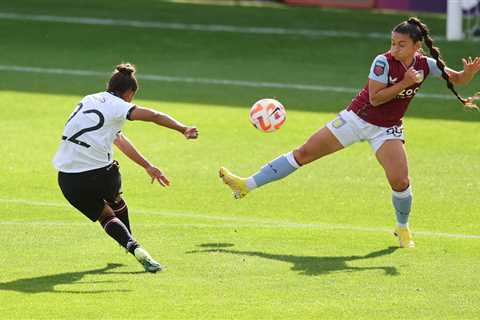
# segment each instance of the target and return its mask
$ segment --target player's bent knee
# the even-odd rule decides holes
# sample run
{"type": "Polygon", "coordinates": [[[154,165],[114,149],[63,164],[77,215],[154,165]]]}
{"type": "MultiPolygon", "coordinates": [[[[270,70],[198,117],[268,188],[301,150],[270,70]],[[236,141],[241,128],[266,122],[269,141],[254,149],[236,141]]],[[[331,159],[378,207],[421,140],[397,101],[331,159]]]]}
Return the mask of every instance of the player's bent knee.
{"type": "Polygon", "coordinates": [[[303,147],[303,146],[299,148],[294,150],[293,153],[294,157],[298,164],[302,166],[312,161],[313,161],[313,157],[309,154],[305,147],[303,147]]]}
{"type": "Polygon", "coordinates": [[[107,201],[107,203],[112,209],[115,212],[119,210],[122,210],[126,205],[126,203],[123,198],[119,195],[114,199],[114,201],[113,202],[107,201]]]}
{"type": "Polygon", "coordinates": [[[102,225],[113,217],[115,217],[115,215],[111,207],[107,205],[105,205],[98,219],[99,223],[102,225]]]}
{"type": "Polygon", "coordinates": [[[122,201],[123,201],[123,200],[120,193],[118,194],[117,194],[114,201],[116,202],[114,203],[118,203],[122,201]]]}
{"type": "Polygon", "coordinates": [[[404,191],[405,190],[409,187],[410,183],[409,178],[407,177],[398,177],[390,180],[390,182],[392,189],[398,192],[404,191]]]}

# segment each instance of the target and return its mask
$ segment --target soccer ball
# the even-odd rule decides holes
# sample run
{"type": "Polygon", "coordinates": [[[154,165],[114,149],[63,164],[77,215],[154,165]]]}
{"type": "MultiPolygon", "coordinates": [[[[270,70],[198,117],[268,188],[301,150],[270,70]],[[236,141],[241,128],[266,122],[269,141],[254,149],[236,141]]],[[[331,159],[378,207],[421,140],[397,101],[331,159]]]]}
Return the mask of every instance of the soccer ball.
{"type": "Polygon", "coordinates": [[[278,100],[266,98],[256,101],[251,108],[249,115],[250,120],[254,127],[263,132],[272,132],[277,130],[283,125],[286,120],[286,112],[284,107],[278,100]]]}

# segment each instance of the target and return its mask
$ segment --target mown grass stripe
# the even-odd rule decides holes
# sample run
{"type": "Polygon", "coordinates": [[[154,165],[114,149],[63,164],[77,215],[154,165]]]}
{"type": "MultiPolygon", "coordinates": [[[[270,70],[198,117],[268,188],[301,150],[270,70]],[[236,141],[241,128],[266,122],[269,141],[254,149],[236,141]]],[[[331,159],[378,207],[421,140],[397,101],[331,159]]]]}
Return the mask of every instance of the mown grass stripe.
{"type": "MultiPolygon", "coordinates": [[[[173,224],[180,226],[193,226],[218,228],[222,227],[226,228],[237,227],[278,228],[304,228],[330,230],[344,230],[362,232],[372,232],[379,233],[392,232],[391,228],[375,228],[341,224],[313,223],[297,223],[283,220],[263,219],[252,217],[246,218],[246,217],[211,215],[199,213],[179,212],[170,212],[135,208],[135,212],[140,214],[155,215],[170,217],[184,217],[201,220],[222,221],[241,223],[244,225],[233,224],[223,225],[215,225],[188,223],[189,224],[173,224]]],[[[0,198],[0,203],[7,203],[22,205],[27,205],[43,207],[49,207],[70,208],[67,204],[58,202],[48,201],[42,201],[26,199],[12,199],[0,198]]],[[[414,234],[423,236],[434,237],[456,238],[467,239],[480,239],[480,235],[464,234],[455,234],[442,232],[422,231],[415,231],[414,234]]],[[[0,225],[5,225],[21,223],[30,224],[44,224],[46,225],[67,223],[65,222],[36,221],[32,222],[4,221],[0,225]]]]}
{"type": "MultiPolygon", "coordinates": [[[[149,74],[137,75],[138,79],[144,80],[166,82],[172,82],[189,83],[211,85],[233,86],[242,87],[252,87],[256,88],[260,87],[267,88],[288,89],[304,91],[334,92],[339,93],[357,93],[360,88],[353,88],[337,86],[329,86],[309,84],[282,83],[272,82],[260,82],[240,80],[219,79],[209,78],[183,77],[161,75],[149,74]]],[[[57,68],[46,68],[8,65],[0,65],[0,70],[5,71],[31,73],[82,76],[90,76],[107,77],[112,74],[108,72],[102,72],[90,70],[67,69],[57,68]]],[[[415,96],[422,98],[446,100],[452,100],[457,99],[452,95],[425,93],[420,93],[415,96]]]]}

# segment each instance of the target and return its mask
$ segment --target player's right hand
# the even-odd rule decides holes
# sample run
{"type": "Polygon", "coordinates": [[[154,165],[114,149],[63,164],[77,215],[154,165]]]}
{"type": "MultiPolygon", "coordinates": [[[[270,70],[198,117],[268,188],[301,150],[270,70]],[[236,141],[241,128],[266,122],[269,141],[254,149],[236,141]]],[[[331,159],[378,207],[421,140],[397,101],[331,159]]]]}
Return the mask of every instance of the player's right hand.
{"type": "Polygon", "coordinates": [[[416,70],[412,66],[405,72],[404,77],[402,81],[405,85],[405,87],[409,87],[413,85],[418,82],[419,76],[420,78],[420,73],[416,70]]]}
{"type": "Polygon", "coordinates": [[[151,165],[146,168],[145,169],[151,178],[152,178],[151,183],[154,183],[155,180],[159,182],[161,185],[165,187],[170,185],[170,182],[166,176],[156,167],[152,165],[151,165]]]}
{"type": "Polygon", "coordinates": [[[194,126],[187,126],[184,131],[184,133],[183,133],[187,140],[188,139],[197,139],[199,134],[199,133],[198,129],[194,126]]]}

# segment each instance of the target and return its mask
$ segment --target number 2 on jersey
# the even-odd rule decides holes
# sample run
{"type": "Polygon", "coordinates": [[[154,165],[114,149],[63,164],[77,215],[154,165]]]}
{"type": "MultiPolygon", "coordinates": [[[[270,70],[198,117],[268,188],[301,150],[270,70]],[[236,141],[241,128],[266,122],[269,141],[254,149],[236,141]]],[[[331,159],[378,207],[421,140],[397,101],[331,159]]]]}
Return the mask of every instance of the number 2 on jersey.
{"type": "MultiPolygon", "coordinates": [[[[82,129],[76,133],[69,137],[63,136],[62,135],[62,140],[66,140],[84,147],[89,148],[90,146],[91,145],[83,141],[76,139],[87,132],[94,131],[100,129],[104,124],[105,120],[103,115],[100,111],[93,109],[89,109],[91,110],[86,110],[81,113],[85,114],[94,113],[99,117],[98,122],[96,125],[82,129]]],[[[80,103],[75,111],[67,121],[67,123],[71,121],[80,111],[83,107],[83,103],[80,103]]]]}

